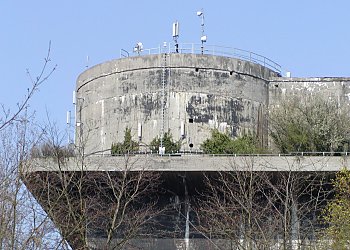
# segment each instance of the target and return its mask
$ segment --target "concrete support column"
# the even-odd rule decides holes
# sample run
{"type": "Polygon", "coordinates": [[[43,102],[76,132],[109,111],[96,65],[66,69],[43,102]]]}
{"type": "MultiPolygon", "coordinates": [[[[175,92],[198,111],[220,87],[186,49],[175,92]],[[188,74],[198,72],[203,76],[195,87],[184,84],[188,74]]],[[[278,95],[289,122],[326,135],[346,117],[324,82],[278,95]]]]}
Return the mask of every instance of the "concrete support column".
{"type": "Polygon", "coordinates": [[[293,250],[299,248],[300,238],[300,221],[298,217],[298,208],[297,199],[295,198],[293,198],[291,206],[291,245],[293,250]]]}

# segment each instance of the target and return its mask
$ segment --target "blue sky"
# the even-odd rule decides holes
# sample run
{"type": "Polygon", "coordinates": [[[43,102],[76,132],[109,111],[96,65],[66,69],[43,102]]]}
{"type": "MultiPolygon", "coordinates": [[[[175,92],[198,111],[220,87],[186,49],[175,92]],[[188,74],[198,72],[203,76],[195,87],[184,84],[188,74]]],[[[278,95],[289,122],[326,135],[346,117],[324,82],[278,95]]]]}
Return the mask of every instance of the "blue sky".
{"type": "Polygon", "coordinates": [[[143,42],[145,48],[156,47],[164,41],[171,41],[171,24],[177,19],[180,23],[180,35],[179,42],[198,42],[201,33],[200,20],[196,15],[197,10],[204,9],[205,17],[205,30],[208,37],[207,44],[230,46],[253,51],[263,55],[281,64],[283,69],[292,72],[292,76],[298,77],[349,76],[350,41],[349,16],[350,2],[345,0],[325,1],[308,0],[282,1],[273,0],[229,1],[187,1],[183,0],[171,1],[93,1],[85,0],[37,1],[1,0],[0,5],[0,55],[1,65],[0,69],[1,79],[0,103],[13,108],[21,97],[25,94],[30,82],[26,72],[27,67],[34,76],[38,74],[46,55],[49,41],[51,41],[52,63],[58,65],[57,70],[36,95],[31,103],[31,109],[36,110],[38,121],[45,120],[47,110],[52,120],[56,121],[61,128],[65,128],[66,110],[74,110],[71,101],[76,79],[87,66],[86,58],[89,57],[89,66],[119,57],[120,49],[132,50],[133,45],[138,41],[143,42]]]}

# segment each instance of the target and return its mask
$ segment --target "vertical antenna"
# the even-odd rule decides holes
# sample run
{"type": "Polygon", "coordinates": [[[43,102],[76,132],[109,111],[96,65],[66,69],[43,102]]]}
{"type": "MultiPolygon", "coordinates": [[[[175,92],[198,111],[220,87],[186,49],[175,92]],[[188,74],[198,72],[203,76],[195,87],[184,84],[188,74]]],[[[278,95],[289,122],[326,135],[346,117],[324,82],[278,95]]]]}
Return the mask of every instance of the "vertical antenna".
{"type": "Polygon", "coordinates": [[[71,111],[67,111],[66,120],[67,125],[70,125],[71,123],[71,111]]]}
{"type": "MultiPolygon", "coordinates": [[[[69,118],[70,122],[73,118],[74,119],[73,132],[73,143],[77,142],[76,141],[76,127],[80,126],[80,120],[78,123],[77,118],[77,101],[80,99],[85,100],[82,98],[77,97],[76,91],[72,91],[72,102],[74,106],[74,115],[72,119],[71,117],[71,113],[69,110],[69,114],[70,120],[69,118]]],[[[67,122],[68,120],[68,112],[67,114],[67,122]]],[[[71,126],[71,123],[68,124],[71,126]]]]}
{"type": "Polygon", "coordinates": [[[178,39],[179,35],[179,22],[177,21],[173,23],[172,32],[173,39],[175,43],[175,49],[176,53],[180,53],[179,52],[178,46],[179,47],[177,39],[178,39]]]}
{"type": "Polygon", "coordinates": [[[90,67],[88,66],[89,64],[89,56],[86,56],[86,68],[90,67]]]}
{"type": "Polygon", "coordinates": [[[204,28],[204,15],[203,8],[201,11],[197,11],[197,16],[200,17],[201,17],[201,28],[202,32],[201,37],[201,52],[203,55],[204,51],[204,42],[208,41],[207,40],[207,36],[205,35],[204,28]]]}
{"type": "Polygon", "coordinates": [[[76,93],[74,90],[72,93],[72,102],[74,106],[76,103],[76,93]]]}

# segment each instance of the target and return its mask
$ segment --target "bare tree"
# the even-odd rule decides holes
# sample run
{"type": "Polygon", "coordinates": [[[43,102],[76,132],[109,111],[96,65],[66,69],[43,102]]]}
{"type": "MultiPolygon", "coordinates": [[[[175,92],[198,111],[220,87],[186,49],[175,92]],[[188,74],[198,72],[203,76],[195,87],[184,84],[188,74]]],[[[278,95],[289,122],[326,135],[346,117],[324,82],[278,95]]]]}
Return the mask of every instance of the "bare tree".
{"type": "Polygon", "coordinates": [[[139,241],[146,240],[152,236],[160,209],[156,207],[157,202],[156,189],[160,183],[159,173],[147,170],[149,166],[147,162],[143,162],[143,167],[135,168],[136,161],[132,155],[126,154],[122,156],[101,156],[95,155],[85,156],[83,147],[76,147],[72,158],[71,150],[56,144],[63,140],[57,138],[59,134],[56,129],[47,129],[48,133],[44,147],[35,149],[35,155],[42,158],[36,160],[35,167],[28,171],[26,177],[26,184],[33,193],[60,231],[62,235],[74,249],[127,249],[139,244],[139,241]],[[105,171],[105,159],[115,160],[114,171],[105,171]],[[51,169],[44,169],[45,163],[51,169]]]}
{"type": "Polygon", "coordinates": [[[273,183],[270,178],[265,180],[270,187],[276,198],[272,201],[268,200],[274,207],[277,213],[275,218],[279,223],[280,226],[277,231],[278,235],[276,235],[279,240],[280,249],[303,249],[316,246],[318,239],[317,234],[322,228],[319,218],[323,209],[327,203],[332,194],[332,189],[330,185],[331,173],[315,171],[303,171],[303,169],[296,169],[292,167],[289,171],[275,172],[275,180],[273,183]]]}
{"type": "Polygon", "coordinates": [[[205,176],[205,182],[207,189],[199,199],[197,212],[199,219],[199,228],[201,232],[214,241],[216,241],[220,249],[265,249],[272,244],[275,229],[277,226],[275,219],[277,211],[266,198],[266,195],[271,202],[276,198],[265,181],[265,179],[273,177],[271,174],[264,172],[255,172],[253,168],[254,164],[253,158],[248,157],[244,160],[246,165],[243,169],[237,162],[232,162],[232,169],[227,169],[229,171],[212,173],[205,176]],[[223,240],[221,244],[219,240],[223,240]]]}
{"type": "Polygon", "coordinates": [[[11,112],[11,110],[6,108],[4,104],[1,104],[1,106],[3,113],[0,119],[0,130],[5,128],[12,123],[20,120],[20,118],[23,118],[22,114],[24,113],[28,106],[30,100],[31,100],[35,93],[43,83],[47,81],[52,74],[56,69],[57,65],[53,67],[49,68],[50,66],[51,59],[50,55],[51,51],[51,41],[50,41],[47,54],[44,59],[44,63],[42,68],[39,74],[34,79],[32,76],[28,68],[27,70],[27,74],[31,82],[32,86],[27,89],[27,93],[22,100],[17,103],[17,108],[15,112],[11,112]]]}
{"type": "Polygon", "coordinates": [[[54,232],[56,231],[45,213],[40,207],[30,193],[25,187],[21,179],[24,173],[23,169],[29,167],[30,149],[37,143],[39,131],[31,128],[30,121],[23,118],[23,122],[18,122],[8,125],[0,131],[1,144],[0,145],[0,163],[1,167],[0,186],[0,212],[1,216],[0,223],[0,249],[40,249],[51,248],[60,236],[54,232]]]}
{"type": "Polygon", "coordinates": [[[5,104],[1,104],[2,114],[0,117],[0,249],[48,249],[55,245],[55,243],[59,236],[45,213],[36,202],[24,185],[21,179],[23,172],[23,168],[28,167],[30,155],[30,149],[37,144],[40,139],[41,131],[35,127],[33,122],[34,118],[28,110],[29,103],[38,89],[50,76],[56,68],[56,66],[50,68],[50,44],[42,69],[37,78],[33,79],[28,69],[27,71],[32,83],[31,87],[27,89],[27,93],[22,100],[18,102],[17,109],[13,112],[5,107],[5,104]]]}
{"type": "Polygon", "coordinates": [[[205,176],[207,189],[199,199],[197,212],[200,222],[199,231],[214,242],[221,249],[302,249],[317,246],[317,233],[320,228],[319,217],[324,206],[331,193],[329,182],[330,176],[319,172],[305,172],[295,166],[290,166],[290,171],[257,171],[254,161],[254,157],[247,157],[241,162],[233,161],[231,168],[224,172],[219,172],[205,176]]]}
{"type": "Polygon", "coordinates": [[[142,169],[137,171],[132,171],[132,164],[126,156],[126,163],[124,167],[120,172],[110,172],[96,173],[89,177],[99,181],[95,181],[96,192],[92,198],[95,204],[89,212],[93,214],[103,216],[97,216],[95,221],[92,222],[94,226],[94,231],[100,231],[106,238],[103,244],[107,249],[121,249],[128,245],[132,245],[132,239],[139,238],[150,238],[154,232],[152,228],[156,226],[156,217],[160,214],[160,209],[156,207],[157,203],[157,199],[154,194],[159,183],[159,174],[142,169]]]}

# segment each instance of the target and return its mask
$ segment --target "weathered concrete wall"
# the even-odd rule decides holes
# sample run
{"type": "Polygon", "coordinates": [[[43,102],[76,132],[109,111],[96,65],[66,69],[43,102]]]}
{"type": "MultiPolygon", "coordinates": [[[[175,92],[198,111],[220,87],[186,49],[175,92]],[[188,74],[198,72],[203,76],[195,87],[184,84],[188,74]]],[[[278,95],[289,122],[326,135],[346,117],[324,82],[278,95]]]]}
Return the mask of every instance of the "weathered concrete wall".
{"type": "Polygon", "coordinates": [[[270,105],[275,105],[282,101],[287,96],[295,95],[301,97],[311,95],[316,95],[321,96],[335,100],[342,105],[350,105],[350,78],[333,77],[331,78],[327,77],[321,78],[293,78],[271,77],[270,82],[269,93],[270,105]]]}
{"type": "MultiPolygon", "coordinates": [[[[181,123],[185,125],[185,136],[182,140],[182,150],[189,150],[189,143],[193,144],[192,150],[198,149],[202,141],[209,137],[211,128],[217,128],[223,131],[228,131],[233,137],[247,130],[256,132],[264,142],[267,136],[267,128],[266,113],[268,101],[268,79],[278,74],[265,67],[245,61],[231,58],[206,55],[182,54],[168,54],[167,59],[166,89],[165,131],[170,130],[175,140],[179,140],[181,136],[181,123]]],[[[138,123],[142,124],[142,133],[141,144],[146,145],[150,143],[153,138],[160,135],[162,123],[161,114],[162,92],[162,68],[164,55],[152,55],[148,56],[136,57],[115,60],[98,65],[82,73],[79,77],[77,83],[77,122],[81,124],[77,131],[81,132],[83,140],[86,141],[85,153],[108,150],[113,142],[123,141],[124,131],[127,126],[132,129],[133,138],[138,141],[138,123]]]]}

